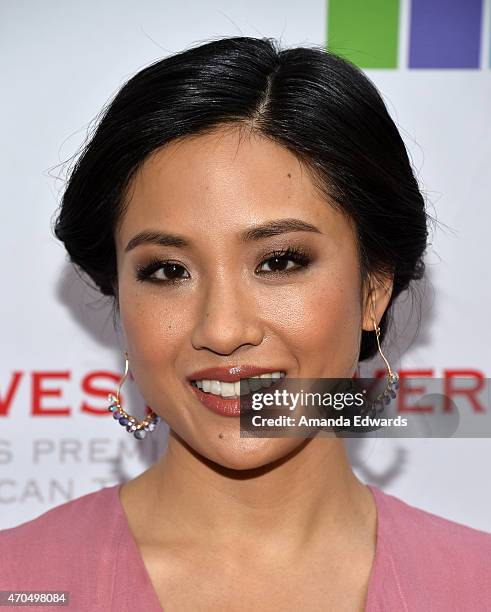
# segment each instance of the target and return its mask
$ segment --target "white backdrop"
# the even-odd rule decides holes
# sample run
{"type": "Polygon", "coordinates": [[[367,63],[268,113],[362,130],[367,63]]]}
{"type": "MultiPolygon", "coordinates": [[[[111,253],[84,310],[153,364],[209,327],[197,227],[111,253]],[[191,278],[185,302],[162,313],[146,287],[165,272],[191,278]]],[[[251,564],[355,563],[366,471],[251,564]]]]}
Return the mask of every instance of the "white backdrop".
{"type": "MultiPolygon", "coordinates": [[[[122,343],[113,329],[108,302],[88,290],[66,262],[63,248],[50,233],[50,223],[61,195],[63,172],[53,167],[74,154],[84,139],[90,122],[126,79],[149,63],[211,37],[237,35],[278,37],[285,46],[325,44],[327,4],[319,0],[275,2],[222,0],[166,2],[159,0],[87,2],[4,0],[0,2],[0,70],[3,88],[0,99],[2,196],[0,224],[1,239],[0,360],[0,528],[12,527],[68,500],[139,474],[157,457],[165,445],[167,429],[163,423],[145,441],[138,443],[107,415],[105,397],[123,371],[122,343]],[[87,405],[100,411],[100,416],[86,412],[87,405]]],[[[468,70],[421,70],[407,69],[408,1],[401,1],[398,69],[365,70],[381,91],[405,141],[430,210],[441,221],[427,258],[428,280],[418,288],[423,294],[422,321],[416,338],[417,312],[405,330],[411,300],[402,300],[397,312],[399,339],[389,351],[393,368],[429,368],[437,378],[448,368],[472,369],[490,377],[491,327],[489,320],[491,289],[488,281],[491,175],[491,71],[489,67],[490,5],[485,1],[480,69],[468,70]]],[[[486,439],[381,439],[347,440],[354,469],[363,481],[372,483],[414,505],[463,523],[491,532],[490,440],[486,439]]],[[[125,394],[131,393],[131,411],[137,413],[145,405],[133,384],[125,383],[125,394]]]]}

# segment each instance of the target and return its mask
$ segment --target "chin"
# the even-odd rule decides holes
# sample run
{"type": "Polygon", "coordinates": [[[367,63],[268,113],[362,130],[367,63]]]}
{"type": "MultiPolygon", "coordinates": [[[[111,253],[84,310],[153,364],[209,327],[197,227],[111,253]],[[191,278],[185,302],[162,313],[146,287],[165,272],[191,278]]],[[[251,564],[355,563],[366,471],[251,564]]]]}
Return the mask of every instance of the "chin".
{"type": "Polygon", "coordinates": [[[280,462],[285,459],[306,441],[301,438],[242,438],[229,432],[223,432],[222,438],[216,437],[216,441],[202,449],[203,456],[224,468],[243,471],[256,469],[280,462]]]}

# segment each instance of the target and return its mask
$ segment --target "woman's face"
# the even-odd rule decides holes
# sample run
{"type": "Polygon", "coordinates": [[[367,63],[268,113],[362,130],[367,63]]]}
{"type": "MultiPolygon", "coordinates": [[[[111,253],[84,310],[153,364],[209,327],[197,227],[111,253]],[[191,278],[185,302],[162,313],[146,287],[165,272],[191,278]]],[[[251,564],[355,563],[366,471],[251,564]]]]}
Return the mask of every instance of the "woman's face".
{"type": "Polygon", "coordinates": [[[240,438],[239,418],[213,413],[196,398],[187,376],[203,368],[252,364],[296,378],[351,377],[356,369],[362,327],[373,330],[373,323],[360,302],[360,273],[354,231],[350,223],[315,190],[311,178],[294,155],[285,148],[257,135],[239,138],[239,132],[230,129],[169,144],[147,160],[133,180],[128,195],[128,209],[116,234],[120,314],[133,376],[147,404],[166,421],[171,429],[197,452],[221,465],[238,469],[254,468],[282,457],[302,443],[300,438],[240,438]],[[173,234],[182,238],[182,243],[169,245],[142,242],[128,250],[129,242],[142,232],[173,234]],[[315,232],[281,226],[286,218],[311,225],[315,232]],[[276,232],[257,232],[246,237],[245,232],[273,222],[278,225],[276,232]],[[292,248],[294,254],[283,257],[281,253],[292,248]]]}

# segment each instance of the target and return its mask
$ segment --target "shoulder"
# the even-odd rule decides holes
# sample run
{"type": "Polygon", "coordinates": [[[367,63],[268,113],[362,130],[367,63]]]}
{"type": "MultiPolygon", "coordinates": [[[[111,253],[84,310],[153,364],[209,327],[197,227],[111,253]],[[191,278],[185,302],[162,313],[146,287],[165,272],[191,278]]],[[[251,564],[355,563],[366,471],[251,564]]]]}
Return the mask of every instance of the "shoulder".
{"type": "MultiPolygon", "coordinates": [[[[436,610],[439,600],[455,605],[458,601],[468,606],[471,602],[477,606],[484,603],[491,607],[491,534],[448,519],[412,505],[375,487],[371,486],[377,502],[379,513],[381,546],[390,556],[402,592],[408,594],[406,598],[422,596],[416,594],[417,589],[425,589],[436,610]]],[[[431,601],[425,600],[426,605],[431,601]]]]}
{"type": "Polygon", "coordinates": [[[12,528],[0,530],[0,589],[17,588],[25,590],[52,583],[55,578],[57,583],[64,582],[66,587],[69,574],[74,576],[80,572],[92,572],[97,566],[104,571],[103,565],[105,556],[100,554],[106,552],[109,547],[117,545],[120,525],[119,521],[113,519],[118,510],[117,503],[118,485],[90,493],[55,507],[35,518],[12,528]]]}
{"type": "Polygon", "coordinates": [[[455,553],[459,555],[469,553],[474,557],[487,556],[491,555],[491,533],[474,528],[451,520],[410,504],[399,498],[387,493],[375,487],[371,487],[378,499],[386,518],[397,531],[394,538],[401,541],[406,545],[413,543],[414,547],[424,542],[428,548],[431,542],[433,552],[455,553]]]}

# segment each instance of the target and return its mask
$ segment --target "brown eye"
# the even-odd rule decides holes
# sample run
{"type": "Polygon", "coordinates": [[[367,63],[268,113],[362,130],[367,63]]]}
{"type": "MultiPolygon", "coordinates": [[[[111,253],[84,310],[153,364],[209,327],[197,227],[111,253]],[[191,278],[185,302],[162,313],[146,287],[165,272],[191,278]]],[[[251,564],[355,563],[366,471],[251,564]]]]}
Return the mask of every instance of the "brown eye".
{"type": "Polygon", "coordinates": [[[274,251],[261,263],[260,268],[265,264],[270,269],[260,270],[258,268],[258,273],[261,275],[290,273],[299,271],[307,267],[312,261],[310,256],[300,248],[290,247],[288,249],[280,251],[274,251]],[[293,261],[293,265],[289,264],[293,261]]]}
{"type": "Polygon", "coordinates": [[[145,281],[161,283],[171,283],[179,281],[185,278],[189,278],[189,274],[183,266],[174,262],[165,261],[157,259],[152,261],[147,265],[137,267],[136,276],[137,281],[145,281]],[[183,272],[187,274],[187,276],[183,276],[183,272]]]}
{"type": "Polygon", "coordinates": [[[264,261],[262,265],[266,264],[269,266],[269,270],[263,270],[269,272],[281,272],[286,271],[292,267],[295,267],[295,262],[288,269],[289,262],[293,261],[292,258],[284,257],[272,257],[264,261]]]}
{"type": "Polygon", "coordinates": [[[175,280],[180,278],[183,271],[186,272],[185,268],[178,264],[170,263],[166,263],[156,270],[152,275],[152,276],[161,280],[175,280]]]}

